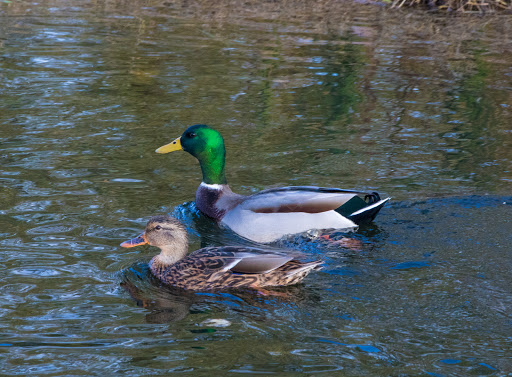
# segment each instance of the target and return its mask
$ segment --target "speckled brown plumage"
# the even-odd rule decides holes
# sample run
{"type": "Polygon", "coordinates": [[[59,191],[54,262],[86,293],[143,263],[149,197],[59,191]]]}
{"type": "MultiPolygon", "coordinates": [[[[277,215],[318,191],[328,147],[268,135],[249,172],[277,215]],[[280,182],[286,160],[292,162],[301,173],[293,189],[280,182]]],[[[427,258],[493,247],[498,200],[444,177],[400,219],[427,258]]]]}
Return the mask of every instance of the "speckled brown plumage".
{"type": "Polygon", "coordinates": [[[170,266],[165,265],[153,259],[150,265],[151,271],[164,283],[186,289],[201,290],[209,290],[223,288],[260,287],[271,286],[282,286],[295,284],[303,280],[310,271],[319,268],[321,261],[305,262],[294,259],[289,260],[273,270],[262,273],[245,273],[236,271],[236,264],[230,268],[239,258],[240,253],[257,255],[263,252],[258,249],[235,247],[230,247],[206,248],[195,251],[190,255],[170,266]]]}
{"type": "Polygon", "coordinates": [[[166,284],[185,289],[194,290],[212,290],[248,287],[253,288],[290,285],[295,284],[303,280],[310,271],[321,268],[322,262],[318,260],[305,262],[285,253],[272,252],[262,249],[238,246],[210,247],[198,250],[186,256],[188,242],[185,227],[175,219],[165,216],[158,216],[150,219],[143,234],[139,237],[121,244],[124,247],[131,247],[146,243],[161,248],[161,253],[153,258],[150,263],[150,268],[153,274],[166,284]]]}

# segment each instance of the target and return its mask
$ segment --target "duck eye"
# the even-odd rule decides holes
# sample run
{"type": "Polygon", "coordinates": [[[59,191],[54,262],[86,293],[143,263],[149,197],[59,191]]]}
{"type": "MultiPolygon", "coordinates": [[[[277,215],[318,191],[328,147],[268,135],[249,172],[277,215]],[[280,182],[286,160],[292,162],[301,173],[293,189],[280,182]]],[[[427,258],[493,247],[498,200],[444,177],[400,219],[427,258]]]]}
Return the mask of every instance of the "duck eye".
{"type": "Polygon", "coordinates": [[[156,230],[160,230],[163,228],[159,225],[157,225],[157,227],[156,225],[154,229],[156,230]]]}
{"type": "Polygon", "coordinates": [[[189,132],[187,136],[190,138],[193,138],[197,136],[195,133],[191,132],[190,133],[189,132]]]}

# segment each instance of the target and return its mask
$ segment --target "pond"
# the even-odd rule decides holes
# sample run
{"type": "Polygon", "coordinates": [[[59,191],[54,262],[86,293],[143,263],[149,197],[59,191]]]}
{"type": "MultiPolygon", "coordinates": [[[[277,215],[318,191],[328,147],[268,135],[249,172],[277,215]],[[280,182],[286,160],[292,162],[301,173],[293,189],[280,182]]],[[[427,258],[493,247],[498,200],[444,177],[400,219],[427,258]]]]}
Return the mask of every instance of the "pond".
{"type": "Polygon", "coordinates": [[[333,1],[240,2],[234,1],[112,1],[14,0],[0,3],[0,162],[0,277],[0,375],[167,375],[174,373],[198,376],[235,374],[357,376],[422,375],[426,376],[509,375],[512,371],[512,220],[512,50],[509,37],[512,24],[508,16],[454,18],[417,11],[390,11],[378,5],[333,1]],[[227,142],[227,178],[235,192],[249,194],[271,186],[312,185],[374,191],[393,198],[372,223],[351,234],[332,232],[333,238],[350,238],[351,242],[337,245],[305,235],[289,237],[271,245],[325,260],[325,269],[311,273],[301,285],[278,289],[283,295],[262,296],[253,291],[183,293],[159,285],[146,267],[156,248],[122,249],[119,243],[138,234],[152,215],[170,213],[188,225],[192,251],[202,246],[249,243],[201,216],[192,201],[201,178],[198,164],[188,153],[155,154],[153,150],[179,136],[188,125],[204,122],[219,130],[227,142]]]}

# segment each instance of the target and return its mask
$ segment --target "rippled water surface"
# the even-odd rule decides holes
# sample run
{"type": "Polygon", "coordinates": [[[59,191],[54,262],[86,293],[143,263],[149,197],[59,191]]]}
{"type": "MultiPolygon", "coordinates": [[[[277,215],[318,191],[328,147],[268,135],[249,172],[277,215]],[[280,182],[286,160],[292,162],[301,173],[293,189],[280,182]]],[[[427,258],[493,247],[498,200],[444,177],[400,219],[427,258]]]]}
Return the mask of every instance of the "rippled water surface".
{"type": "Polygon", "coordinates": [[[511,127],[512,61],[509,18],[448,18],[417,12],[390,12],[378,6],[328,1],[253,2],[109,1],[13,1],[0,3],[0,375],[168,375],[176,371],[186,375],[267,374],[279,375],[386,376],[411,375],[454,376],[481,375],[504,376],[512,374],[512,223],[512,134],[511,127]],[[201,176],[196,162],[187,154],[156,155],[154,149],[180,135],[187,125],[206,122],[223,132],[227,146],[227,174],[233,190],[246,194],[275,185],[317,185],[376,191],[394,198],[373,223],[348,236],[334,232],[332,237],[352,241],[334,245],[305,236],[290,237],[274,245],[325,259],[325,269],[310,275],[302,285],[280,289],[281,295],[261,296],[252,291],[189,294],[160,286],[146,267],[154,248],[121,249],[118,243],[139,233],[151,214],[172,213],[188,225],[192,250],[206,245],[242,244],[246,242],[201,216],[191,201],[201,176]]]}

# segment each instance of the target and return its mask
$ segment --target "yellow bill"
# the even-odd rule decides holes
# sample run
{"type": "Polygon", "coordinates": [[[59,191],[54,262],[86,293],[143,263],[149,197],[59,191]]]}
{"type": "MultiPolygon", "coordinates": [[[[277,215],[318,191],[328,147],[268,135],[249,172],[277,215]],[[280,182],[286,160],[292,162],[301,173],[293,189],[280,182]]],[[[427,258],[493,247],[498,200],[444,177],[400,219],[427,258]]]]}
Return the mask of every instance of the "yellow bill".
{"type": "Polygon", "coordinates": [[[174,151],[183,150],[182,146],[181,145],[180,136],[170,143],[160,147],[154,151],[157,153],[161,153],[162,154],[169,153],[174,151]]]}

